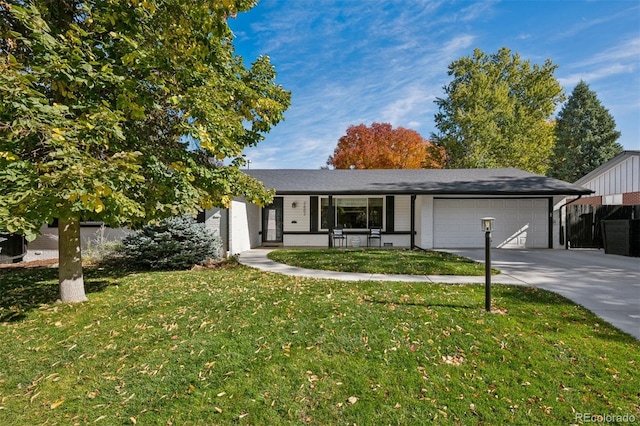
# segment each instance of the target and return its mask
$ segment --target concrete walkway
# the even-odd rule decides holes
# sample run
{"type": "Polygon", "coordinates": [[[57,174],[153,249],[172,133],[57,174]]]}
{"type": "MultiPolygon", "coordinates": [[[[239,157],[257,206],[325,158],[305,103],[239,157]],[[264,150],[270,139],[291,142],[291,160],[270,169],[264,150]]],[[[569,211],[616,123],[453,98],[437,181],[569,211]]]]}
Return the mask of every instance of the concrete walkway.
{"type": "MultiPolygon", "coordinates": [[[[639,339],[640,339],[640,259],[614,255],[605,255],[602,250],[514,250],[492,249],[492,267],[501,270],[501,274],[492,276],[492,283],[502,284],[526,285],[555,292],[590,310],[604,320],[639,339]]],[[[296,276],[353,281],[388,281],[472,284],[477,283],[484,284],[484,276],[473,277],[465,276],[432,276],[369,274],[323,271],[299,268],[273,262],[266,257],[270,249],[254,249],[242,253],[239,258],[240,262],[248,266],[267,271],[296,276]]],[[[448,251],[482,262],[484,261],[484,249],[459,249],[448,251]]]]}

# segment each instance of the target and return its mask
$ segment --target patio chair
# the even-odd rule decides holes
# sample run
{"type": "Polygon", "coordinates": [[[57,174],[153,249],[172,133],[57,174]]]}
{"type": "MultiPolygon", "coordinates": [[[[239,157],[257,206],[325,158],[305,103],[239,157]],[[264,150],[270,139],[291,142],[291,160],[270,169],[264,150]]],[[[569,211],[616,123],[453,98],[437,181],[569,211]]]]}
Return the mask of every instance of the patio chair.
{"type": "Polygon", "coordinates": [[[337,229],[333,229],[332,235],[333,241],[333,245],[334,247],[338,247],[338,246],[342,247],[346,246],[346,236],[341,228],[335,228],[337,229]],[[339,245],[336,245],[336,242],[339,242],[339,245]]]}
{"type": "Polygon", "coordinates": [[[373,240],[377,239],[379,243],[379,247],[383,246],[382,245],[381,230],[380,228],[371,228],[369,234],[367,238],[367,246],[368,248],[371,244],[371,240],[373,240]]]}

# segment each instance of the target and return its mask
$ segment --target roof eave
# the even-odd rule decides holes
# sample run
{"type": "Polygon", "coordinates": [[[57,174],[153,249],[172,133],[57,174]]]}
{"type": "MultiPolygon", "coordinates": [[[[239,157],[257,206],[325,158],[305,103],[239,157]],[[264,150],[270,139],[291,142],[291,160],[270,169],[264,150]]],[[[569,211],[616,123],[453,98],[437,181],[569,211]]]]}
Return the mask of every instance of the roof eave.
{"type": "Polygon", "coordinates": [[[461,196],[518,196],[522,197],[541,196],[560,196],[589,195],[595,192],[591,190],[573,191],[569,190],[565,191],[489,191],[481,192],[459,191],[449,191],[445,192],[439,191],[350,191],[332,191],[328,190],[312,191],[287,190],[279,191],[276,188],[276,195],[295,195],[299,196],[304,195],[316,196],[329,195],[399,195],[423,195],[446,196],[452,195],[461,196]]]}

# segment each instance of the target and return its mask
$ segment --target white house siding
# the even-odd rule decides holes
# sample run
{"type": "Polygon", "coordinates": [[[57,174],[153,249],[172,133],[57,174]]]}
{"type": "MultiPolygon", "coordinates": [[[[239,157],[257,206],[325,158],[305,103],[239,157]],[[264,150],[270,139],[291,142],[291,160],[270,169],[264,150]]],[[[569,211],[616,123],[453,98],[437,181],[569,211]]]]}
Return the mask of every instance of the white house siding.
{"type": "Polygon", "coordinates": [[[606,196],[640,191],[640,155],[630,156],[619,163],[590,180],[581,183],[581,185],[594,191],[598,195],[606,196]]]}
{"type": "Polygon", "coordinates": [[[492,236],[492,247],[505,248],[549,248],[548,199],[520,198],[505,198],[495,199],[485,198],[449,199],[435,198],[433,206],[433,247],[438,248],[476,248],[484,246],[484,234],[480,228],[480,218],[485,217],[495,217],[495,226],[492,236]]]}
{"type": "Polygon", "coordinates": [[[395,222],[394,226],[396,231],[410,231],[411,227],[411,196],[401,195],[403,196],[395,196],[394,209],[394,218],[395,222]]]}
{"type": "Polygon", "coordinates": [[[325,234],[285,234],[284,237],[283,246],[288,247],[328,247],[328,236],[325,234]]]}
{"type": "Polygon", "coordinates": [[[283,246],[287,247],[308,246],[326,247],[328,244],[328,236],[324,234],[310,234],[311,221],[310,214],[311,209],[310,202],[310,196],[298,195],[290,195],[288,196],[283,196],[283,228],[284,232],[283,239],[283,246]]]}
{"type": "Polygon", "coordinates": [[[310,232],[310,196],[283,196],[283,228],[284,232],[310,232]]]}
{"type": "Polygon", "coordinates": [[[579,184],[596,192],[594,195],[585,198],[581,203],[587,203],[595,205],[632,205],[640,203],[640,155],[627,153],[622,153],[623,157],[619,161],[614,158],[610,167],[605,163],[603,170],[597,169],[575,183],[579,184]]]}

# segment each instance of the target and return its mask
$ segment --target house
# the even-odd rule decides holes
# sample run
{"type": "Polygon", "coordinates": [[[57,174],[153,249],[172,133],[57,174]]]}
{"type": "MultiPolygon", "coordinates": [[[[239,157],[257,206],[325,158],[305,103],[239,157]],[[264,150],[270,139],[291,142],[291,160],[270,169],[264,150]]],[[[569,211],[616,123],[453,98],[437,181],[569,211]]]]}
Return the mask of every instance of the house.
{"type": "Polygon", "coordinates": [[[450,248],[472,248],[484,246],[484,234],[480,228],[480,218],[489,216],[496,218],[491,246],[503,248],[560,248],[560,218],[553,210],[554,205],[568,196],[589,196],[593,191],[581,186],[515,169],[323,170],[276,169],[270,170],[247,170],[249,174],[276,191],[272,205],[261,207],[236,198],[232,203],[225,217],[228,252],[236,254],[259,246],[304,246],[329,247],[333,245],[332,230],[342,228],[348,246],[366,245],[369,228],[382,228],[381,245],[391,247],[450,248]]]}
{"type": "MultiPolygon", "coordinates": [[[[375,244],[388,247],[425,248],[472,248],[484,246],[484,234],[479,226],[482,217],[495,217],[495,226],[492,236],[492,246],[502,248],[562,248],[560,211],[554,212],[553,207],[568,196],[589,196],[593,191],[581,186],[515,169],[323,170],[273,169],[245,171],[276,192],[273,204],[261,207],[240,198],[234,199],[228,209],[216,208],[202,213],[197,219],[222,239],[225,251],[233,255],[260,246],[308,247],[332,247],[334,242],[332,237],[333,229],[343,229],[346,246],[366,246],[370,228],[381,228],[381,237],[375,244]]],[[[57,257],[57,228],[44,225],[41,236],[31,243],[25,260],[57,257]]],[[[96,241],[122,238],[128,230],[106,228],[93,223],[85,223],[81,230],[83,250],[96,241]]]]}
{"type": "Polygon", "coordinates": [[[561,213],[566,216],[566,246],[571,247],[578,247],[583,248],[592,247],[602,248],[604,244],[601,222],[607,220],[623,220],[640,219],[640,151],[630,150],[621,153],[575,182],[575,184],[594,191],[592,195],[584,197],[569,197],[566,202],[566,210],[561,213]]]}

